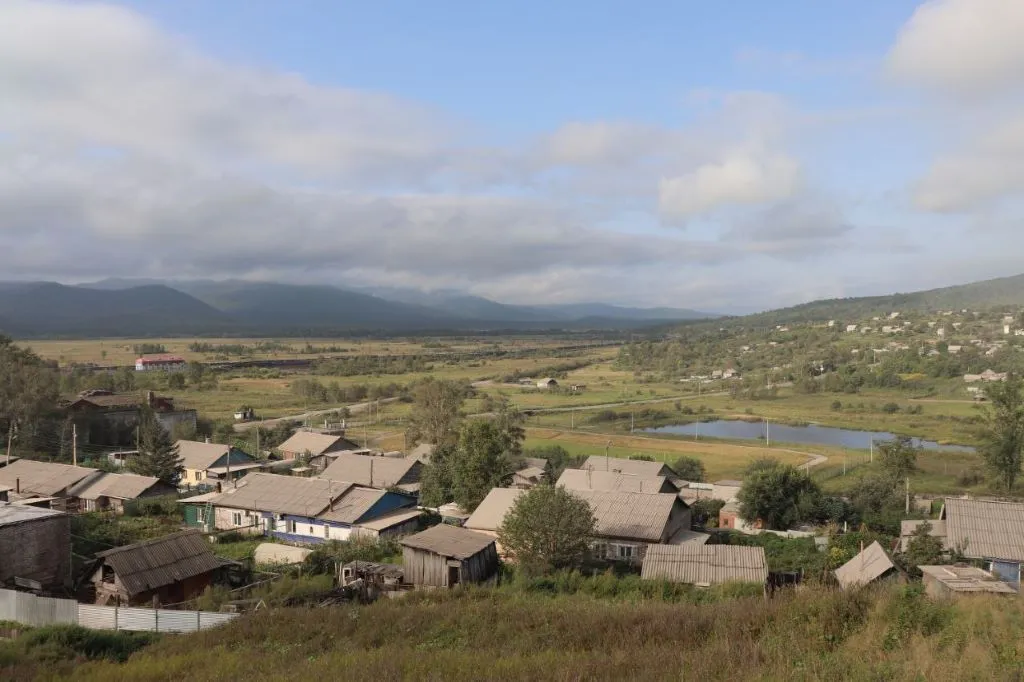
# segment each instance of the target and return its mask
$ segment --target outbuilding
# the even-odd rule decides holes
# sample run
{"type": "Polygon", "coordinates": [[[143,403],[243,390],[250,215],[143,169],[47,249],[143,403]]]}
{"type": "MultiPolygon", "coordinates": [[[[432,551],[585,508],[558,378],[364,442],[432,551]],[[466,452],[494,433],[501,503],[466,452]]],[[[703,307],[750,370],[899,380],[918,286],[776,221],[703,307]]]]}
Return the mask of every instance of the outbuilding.
{"type": "Polygon", "coordinates": [[[421,532],[407,537],[401,541],[403,548],[403,564],[406,581],[418,588],[428,588],[453,587],[462,583],[481,583],[492,577],[498,569],[498,558],[494,540],[490,536],[446,524],[440,524],[421,532]]]}
{"type": "Polygon", "coordinates": [[[49,589],[62,587],[70,583],[71,558],[70,517],[63,512],[26,505],[0,504],[0,585],[11,585],[49,589]]]}
{"type": "Polygon", "coordinates": [[[952,566],[919,566],[926,594],[934,598],[954,598],[967,594],[1003,594],[1016,595],[1017,591],[1010,585],[989,572],[976,567],[964,565],[954,565],[952,566]]]}

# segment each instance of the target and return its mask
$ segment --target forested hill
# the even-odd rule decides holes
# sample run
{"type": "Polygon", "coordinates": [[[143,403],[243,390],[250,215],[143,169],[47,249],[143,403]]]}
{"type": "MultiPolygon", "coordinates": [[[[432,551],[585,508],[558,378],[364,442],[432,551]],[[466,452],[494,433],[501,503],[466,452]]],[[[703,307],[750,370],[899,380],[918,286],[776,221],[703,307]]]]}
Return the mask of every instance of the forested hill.
{"type": "Polygon", "coordinates": [[[849,320],[855,321],[896,311],[921,311],[958,310],[966,308],[987,308],[1024,305],[1024,274],[967,284],[909,293],[902,293],[880,296],[821,300],[733,319],[742,320],[743,325],[766,326],[790,323],[834,320],[841,321],[849,320]]]}

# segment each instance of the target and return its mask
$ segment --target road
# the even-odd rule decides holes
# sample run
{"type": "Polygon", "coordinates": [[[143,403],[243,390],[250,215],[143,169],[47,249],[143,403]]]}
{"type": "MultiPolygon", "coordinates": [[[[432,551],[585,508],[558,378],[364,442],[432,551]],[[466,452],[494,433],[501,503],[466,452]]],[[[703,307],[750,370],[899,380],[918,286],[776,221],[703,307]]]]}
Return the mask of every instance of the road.
{"type": "MultiPolygon", "coordinates": [[[[270,419],[237,423],[233,425],[236,432],[243,432],[258,426],[266,428],[271,428],[283,422],[303,422],[307,420],[334,414],[347,407],[350,415],[355,415],[366,411],[379,401],[369,401],[345,406],[338,406],[270,419]]],[[[385,398],[378,402],[384,404],[397,400],[397,398],[385,398]]]]}

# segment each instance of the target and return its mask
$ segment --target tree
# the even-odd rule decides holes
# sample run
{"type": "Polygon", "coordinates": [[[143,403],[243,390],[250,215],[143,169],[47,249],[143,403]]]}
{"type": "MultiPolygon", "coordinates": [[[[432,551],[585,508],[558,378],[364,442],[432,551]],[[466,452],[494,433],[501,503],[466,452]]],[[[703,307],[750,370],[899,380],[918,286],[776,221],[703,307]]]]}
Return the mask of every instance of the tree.
{"type": "Polygon", "coordinates": [[[873,530],[894,533],[898,533],[901,520],[905,514],[905,498],[898,479],[884,473],[872,473],[864,476],[849,489],[850,503],[862,523],[873,530]]]}
{"type": "Polygon", "coordinates": [[[0,335],[0,431],[5,437],[2,447],[6,447],[6,437],[13,428],[23,442],[29,441],[42,429],[43,423],[54,414],[59,391],[59,381],[56,371],[28,349],[23,349],[13,344],[10,338],[0,335]]]}
{"type": "Polygon", "coordinates": [[[177,484],[184,467],[176,444],[172,441],[171,436],[158,421],[152,409],[143,407],[139,428],[139,454],[128,460],[128,468],[134,473],[146,476],[152,476],[171,484],[177,484]]]}
{"type": "Polygon", "coordinates": [[[560,486],[540,485],[519,496],[509,511],[498,531],[498,539],[504,550],[512,554],[523,569],[532,574],[578,565],[585,557],[596,528],[596,521],[588,503],[560,486]]]}
{"type": "Polygon", "coordinates": [[[787,530],[797,523],[814,518],[820,505],[821,491],[808,475],[791,465],[784,465],[777,462],[770,466],[763,460],[755,463],[748,470],[738,495],[741,515],[749,521],[761,520],[768,529],[787,530]]]}
{"type": "Polygon", "coordinates": [[[186,386],[186,382],[184,374],[180,372],[173,372],[168,377],[168,388],[172,390],[183,390],[186,386]]]}
{"type": "Polygon", "coordinates": [[[455,442],[457,436],[461,408],[463,404],[465,392],[463,386],[451,381],[429,378],[416,386],[413,392],[413,403],[407,431],[407,440],[410,444],[427,443],[438,445],[455,442]]]}
{"type": "Polygon", "coordinates": [[[705,498],[694,501],[691,506],[692,518],[692,523],[697,526],[708,527],[717,527],[719,514],[721,510],[725,505],[725,501],[711,498],[705,498]]]}
{"type": "Polygon", "coordinates": [[[904,479],[911,473],[917,470],[917,458],[920,451],[919,447],[915,446],[911,438],[904,436],[899,436],[891,440],[880,443],[877,447],[880,463],[884,471],[895,479],[904,479]]]}
{"type": "Polygon", "coordinates": [[[995,382],[986,387],[985,394],[990,404],[983,409],[983,424],[978,434],[981,444],[979,450],[988,468],[1003,484],[1008,492],[1012,491],[1015,482],[1021,471],[1024,449],[1024,384],[1020,378],[1011,374],[1002,382],[995,382]]]}
{"type": "Polygon", "coordinates": [[[916,528],[908,542],[907,549],[904,555],[904,559],[907,569],[917,576],[920,572],[917,567],[924,565],[941,565],[944,561],[944,547],[941,539],[931,535],[932,526],[930,522],[925,522],[916,528]]]}
{"type": "Polygon", "coordinates": [[[547,480],[553,482],[558,480],[566,468],[580,468],[586,460],[586,455],[571,455],[564,447],[557,445],[547,445],[523,451],[522,457],[541,458],[547,460],[547,480]]]}
{"type": "Polygon", "coordinates": [[[694,457],[682,456],[675,460],[672,466],[673,471],[684,480],[694,482],[704,482],[706,475],[706,470],[702,461],[694,457]]]}
{"type": "Polygon", "coordinates": [[[483,420],[472,420],[464,425],[460,431],[458,447],[451,462],[452,494],[455,501],[468,512],[475,509],[493,487],[501,487],[510,482],[513,471],[512,463],[508,455],[507,438],[494,422],[483,420]]]}
{"type": "Polygon", "coordinates": [[[502,398],[494,410],[495,414],[494,421],[495,426],[501,434],[504,441],[504,450],[511,456],[520,456],[522,452],[522,443],[525,439],[525,430],[523,426],[526,417],[514,406],[510,404],[508,400],[502,398]]]}

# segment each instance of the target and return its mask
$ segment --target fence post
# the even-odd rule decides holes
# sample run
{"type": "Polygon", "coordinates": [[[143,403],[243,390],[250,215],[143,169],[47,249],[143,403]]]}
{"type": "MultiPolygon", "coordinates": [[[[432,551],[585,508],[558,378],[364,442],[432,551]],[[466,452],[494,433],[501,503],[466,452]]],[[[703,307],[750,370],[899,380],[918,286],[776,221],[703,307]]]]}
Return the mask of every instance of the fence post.
{"type": "Polygon", "coordinates": [[[157,607],[155,610],[154,608],[155,624],[155,632],[159,633],[160,632],[159,627],[159,610],[157,607]]]}
{"type": "Polygon", "coordinates": [[[196,629],[197,632],[201,631],[201,611],[197,609],[196,614],[197,618],[196,629]]]}
{"type": "Polygon", "coordinates": [[[114,630],[117,631],[119,630],[119,606],[115,604],[114,609],[114,630]]]}

